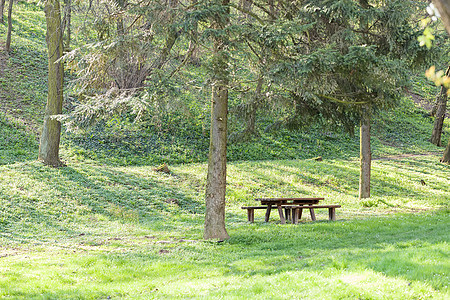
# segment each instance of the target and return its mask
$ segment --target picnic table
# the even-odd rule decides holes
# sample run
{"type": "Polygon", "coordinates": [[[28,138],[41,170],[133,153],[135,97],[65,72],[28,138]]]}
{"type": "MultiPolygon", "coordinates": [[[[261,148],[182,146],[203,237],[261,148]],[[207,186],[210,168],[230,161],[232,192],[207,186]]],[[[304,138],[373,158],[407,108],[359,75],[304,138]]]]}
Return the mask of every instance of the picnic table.
{"type": "Polygon", "coordinates": [[[314,222],[316,219],[314,211],[315,208],[329,208],[329,220],[335,220],[335,209],[341,207],[340,205],[331,204],[327,205],[318,205],[319,201],[324,200],[323,197],[306,197],[301,198],[258,198],[254,200],[261,202],[261,206],[246,206],[241,209],[247,209],[248,217],[248,221],[254,222],[254,209],[266,209],[265,222],[268,222],[272,208],[276,208],[278,211],[280,219],[282,224],[286,224],[286,219],[291,220],[293,224],[298,224],[298,221],[301,217],[303,209],[309,209],[311,216],[311,218],[314,222]]]}

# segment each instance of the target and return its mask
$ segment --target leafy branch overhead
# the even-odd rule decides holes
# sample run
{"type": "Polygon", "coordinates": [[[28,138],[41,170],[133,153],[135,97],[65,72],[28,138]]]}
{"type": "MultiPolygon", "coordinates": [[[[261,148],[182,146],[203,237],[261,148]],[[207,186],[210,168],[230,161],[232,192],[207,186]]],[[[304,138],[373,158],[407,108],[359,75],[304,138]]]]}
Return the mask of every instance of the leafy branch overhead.
{"type": "Polygon", "coordinates": [[[227,43],[223,53],[229,58],[226,76],[230,86],[231,110],[237,112],[244,107],[253,111],[265,109],[283,124],[293,128],[317,122],[331,128],[342,125],[350,132],[357,121],[361,103],[371,103],[376,109],[394,105],[408,83],[408,69],[426,61],[435,52],[420,47],[416,41],[422,30],[414,20],[419,9],[425,9],[421,2],[388,1],[382,4],[372,4],[368,1],[238,1],[230,1],[230,22],[224,28],[213,28],[209,25],[215,17],[218,21],[225,16],[225,8],[217,1],[177,1],[161,2],[148,0],[137,3],[130,1],[120,5],[115,2],[108,2],[101,6],[94,4],[86,9],[86,24],[94,23],[82,29],[90,42],[66,55],[67,66],[78,75],[74,82],[75,104],[86,108],[74,110],[69,118],[80,121],[85,117],[91,122],[102,118],[103,112],[111,113],[130,109],[139,115],[180,106],[186,94],[208,93],[212,82],[207,78],[201,82],[189,80],[193,68],[209,73],[219,61],[209,60],[211,49],[210,38],[227,36],[227,43]],[[143,102],[133,101],[137,96],[147,100],[143,102]]]}

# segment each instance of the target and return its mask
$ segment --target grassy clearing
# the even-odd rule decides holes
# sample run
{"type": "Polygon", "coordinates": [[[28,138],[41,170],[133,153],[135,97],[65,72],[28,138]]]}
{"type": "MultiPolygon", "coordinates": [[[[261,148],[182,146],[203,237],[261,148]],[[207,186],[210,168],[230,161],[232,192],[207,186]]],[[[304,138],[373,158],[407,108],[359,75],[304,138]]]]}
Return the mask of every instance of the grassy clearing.
{"type": "MultiPolygon", "coordinates": [[[[208,141],[204,124],[184,124],[178,116],[162,127],[142,127],[117,120],[104,127],[97,127],[84,136],[64,135],[62,155],[69,167],[57,169],[48,168],[35,161],[38,147],[37,139],[46,97],[46,58],[42,8],[30,3],[20,2],[16,7],[12,55],[0,57],[0,96],[1,102],[0,139],[0,299],[169,299],[173,298],[282,299],[290,298],[321,299],[449,299],[449,234],[450,166],[438,163],[439,155],[418,155],[443,152],[427,142],[433,122],[423,109],[417,107],[406,97],[399,108],[382,114],[374,120],[372,198],[362,201],[357,200],[358,176],[358,138],[316,129],[306,132],[278,131],[247,143],[230,145],[227,191],[227,227],[232,239],[221,243],[204,242],[202,238],[207,149],[208,141]],[[318,222],[311,223],[307,215],[299,225],[281,225],[274,215],[269,223],[263,223],[263,211],[256,212],[255,224],[248,224],[241,205],[254,204],[254,197],[290,196],[324,196],[327,203],[342,204],[337,212],[338,222],[328,222],[326,210],[317,211],[318,222]],[[173,175],[154,172],[152,165],[167,161],[173,175]],[[319,155],[325,157],[321,163],[307,158],[319,155]]],[[[424,80],[416,80],[413,92],[430,101],[437,90],[424,80]]],[[[450,131],[447,119],[443,140],[449,139],[450,131]]],[[[4,36],[5,26],[0,24],[0,35],[4,36]]]]}
{"type": "Polygon", "coordinates": [[[402,216],[329,223],[321,223],[297,226],[263,225],[241,225],[230,230],[232,237],[229,241],[219,244],[184,239],[159,235],[145,236],[116,236],[105,233],[92,237],[92,242],[81,242],[78,236],[71,237],[70,246],[51,247],[35,246],[31,253],[21,252],[2,258],[0,285],[0,296],[21,299],[103,299],[107,298],[146,299],[186,298],[267,299],[308,298],[331,299],[445,299],[448,294],[448,249],[446,229],[449,220],[448,213],[431,215],[402,216]],[[397,236],[393,242],[392,235],[397,236]]]}
{"type": "MultiPolygon", "coordinates": [[[[367,299],[444,299],[449,296],[448,224],[450,220],[448,205],[450,198],[448,166],[437,163],[434,155],[374,161],[374,197],[369,201],[357,201],[357,161],[329,160],[318,162],[311,160],[297,160],[231,163],[229,169],[227,221],[231,240],[219,244],[202,241],[204,180],[206,169],[205,164],[172,166],[173,175],[160,174],[147,167],[113,167],[92,162],[71,160],[68,168],[52,169],[33,161],[0,166],[0,205],[2,209],[0,249],[0,297],[19,299],[95,299],[111,297],[128,299],[201,298],[223,297],[233,299],[255,298],[259,299],[296,297],[328,299],[354,298],[367,299]],[[248,224],[241,205],[252,203],[255,196],[324,195],[327,202],[341,204],[337,222],[319,221],[312,224],[307,217],[300,225],[281,225],[275,216],[267,224],[263,222],[263,213],[256,214],[256,224],[248,224]],[[420,180],[425,180],[426,186],[420,185],[420,180]]],[[[326,220],[326,211],[320,211],[317,219],[326,220]]]]}

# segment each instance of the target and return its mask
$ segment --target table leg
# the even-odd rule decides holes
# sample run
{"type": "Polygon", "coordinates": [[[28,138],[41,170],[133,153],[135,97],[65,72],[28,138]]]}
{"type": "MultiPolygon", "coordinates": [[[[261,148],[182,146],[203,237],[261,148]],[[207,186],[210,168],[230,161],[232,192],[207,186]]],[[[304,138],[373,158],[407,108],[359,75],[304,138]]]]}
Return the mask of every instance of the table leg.
{"type": "Polygon", "coordinates": [[[268,205],[265,216],[265,222],[268,222],[269,220],[270,215],[271,211],[271,205],[268,205]]]}
{"type": "Polygon", "coordinates": [[[291,209],[286,207],[285,209],[285,213],[286,219],[287,220],[291,221],[292,220],[291,215],[291,209]]]}
{"type": "Polygon", "coordinates": [[[329,208],[329,220],[334,221],[336,220],[335,209],[336,208],[329,208]]]}
{"type": "Polygon", "coordinates": [[[316,221],[316,219],[315,215],[314,210],[313,208],[309,208],[312,221],[316,221]]]}
{"type": "Polygon", "coordinates": [[[254,209],[250,208],[248,210],[247,208],[248,216],[248,221],[251,223],[255,222],[254,221],[254,209]]]}
{"type": "Polygon", "coordinates": [[[301,208],[299,208],[298,215],[298,220],[300,220],[302,216],[303,209],[301,208]]]}
{"type": "Polygon", "coordinates": [[[281,224],[286,224],[286,222],[283,212],[283,210],[280,204],[279,206],[277,206],[281,222],[281,224]]]}
{"type": "Polygon", "coordinates": [[[292,218],[293,220],[292,219],[293,224],[298,224],[299,208],[294,208],[292,212],[292,218]]]}

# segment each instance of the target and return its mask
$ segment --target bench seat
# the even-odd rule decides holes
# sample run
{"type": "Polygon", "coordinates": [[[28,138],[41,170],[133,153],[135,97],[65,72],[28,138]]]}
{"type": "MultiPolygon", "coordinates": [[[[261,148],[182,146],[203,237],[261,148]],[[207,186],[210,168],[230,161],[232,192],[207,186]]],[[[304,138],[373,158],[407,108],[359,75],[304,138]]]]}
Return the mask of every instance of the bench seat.
{"type": "MultiPolygon", "coordinates": [[[[240,208],[245,209],[247,209],[248,221],[252,223],[254,222],[254,210],[257,209],[266,209],[266,211],[268,207],[267,205],[265,206],[245,206],[240,208]]],[[[271,205],[270,208],[276,207],[271,205]]],[[[266,219],[268,219],[267,215],[267,211],[266,214],[266,219]]]]}
{"type": "MultiPolygon", "coordinates": [[[[303,209],[309,209],[310,211],[312,221],[316,220],[314,209],[324,208],[328,208],[329,214],[329,220],[331,221],[335,221],[336,219],[336,212],[335,214],[336,208],[341,208],[341,205],[333,204],[328,205],[282,205],[282,207],[288,210],[292,210],[292,220],[293,224],[298,224],[298,222],[301,218],[303,209]]],[[[286,212],[286,216],[290,217],[290,213],[286,212]]]]}
{"type": "MultiPolygon", "coordinates": [[[[336,221],[336,216],[335,212],[336,208],[340,208],[341,205],[332,204],[326,205],[299,205],[291,204],[289,205],[281,205],[280,207],[285,209],[285,212],[287,219],[291,219],[291,210],[292,212],[292,220],[293,224],[298,224],[299,219],[301,219],[303,209],[309,209],[310,211],[312,221],[316,220],[314,209],[324,208],[328,208],[329,212],[329,221],[336,221]]],[[[248,221],[252,223],[254,222],[254,209],[266,209],[265,221],[268,222],[270,214],[270,210],[278,206],[272,205],[270,207],[271,209],[268,209],[269,206],[246,206],[240,207],[247,210],[248,221]]],[[[278,212],[282,213],[281,211],[278,212]]]]}

